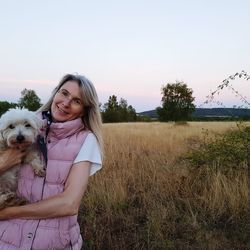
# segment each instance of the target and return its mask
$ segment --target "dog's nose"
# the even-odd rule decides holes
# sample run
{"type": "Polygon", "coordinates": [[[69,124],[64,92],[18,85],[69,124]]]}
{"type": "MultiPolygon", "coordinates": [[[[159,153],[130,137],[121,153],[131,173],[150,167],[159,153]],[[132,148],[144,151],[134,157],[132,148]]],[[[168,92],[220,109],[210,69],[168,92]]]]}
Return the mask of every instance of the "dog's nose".
{"type": "Polygon", "coordinates": [[[17,142],[22,143],[20,142],[24,141],[25,137],[22,135],[18,135],[16,138],[17,142]]]}

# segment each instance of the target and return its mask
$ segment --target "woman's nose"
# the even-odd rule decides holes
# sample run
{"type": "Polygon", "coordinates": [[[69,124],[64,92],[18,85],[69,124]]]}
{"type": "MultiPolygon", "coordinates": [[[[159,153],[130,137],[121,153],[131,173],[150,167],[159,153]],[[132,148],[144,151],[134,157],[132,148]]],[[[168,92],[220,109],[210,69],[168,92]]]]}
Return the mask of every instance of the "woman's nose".
{"type": "Polygon", "coordinates": [[[71,100],[70,98],[65,98],[63,101],[64,106],[70,106],[71,100]]]}

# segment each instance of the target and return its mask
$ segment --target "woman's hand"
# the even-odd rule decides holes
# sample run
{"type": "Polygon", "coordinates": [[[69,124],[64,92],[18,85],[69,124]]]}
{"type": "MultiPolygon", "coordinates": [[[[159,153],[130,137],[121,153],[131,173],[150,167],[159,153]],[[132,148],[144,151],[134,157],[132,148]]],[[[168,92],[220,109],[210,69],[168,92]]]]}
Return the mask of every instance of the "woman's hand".
{"type": "Polygon", "coordinates": [[[0,155],[0,174],[7,170],[11,167],[18,164],[22,163],[22,161],[26,153],[24,150],[16,149],[14,148],[10,148],[6,150],[1,152],[0,155]]]}

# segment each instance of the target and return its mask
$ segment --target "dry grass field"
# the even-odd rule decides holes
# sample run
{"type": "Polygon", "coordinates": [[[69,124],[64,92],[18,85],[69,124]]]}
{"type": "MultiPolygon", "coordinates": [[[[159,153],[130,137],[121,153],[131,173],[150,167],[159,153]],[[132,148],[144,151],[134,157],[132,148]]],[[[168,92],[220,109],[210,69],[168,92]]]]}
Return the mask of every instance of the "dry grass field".
{"type": "Polygon", "coordinates": [[[90,179],[89,188],[83,200],[81,215],[79,219],[85,241],[85,249],[103,250],[108,249],[132,249],[136,250],[143,249],[151,250],[166,249],[250,249],[250,230],[249,217],[250,197],[249,172],[242,170],[227,174],[207,168],[191,168],[187,162],[181,159],[191,149],[199,146],[198,142],[203,140],[205,130],[209,130],[209,136],[236,129],[236,122],[191,122],[186,125],[177,125],[173,123],[134,123],[104,124],[105,158],[102,170],[90,179]]]}

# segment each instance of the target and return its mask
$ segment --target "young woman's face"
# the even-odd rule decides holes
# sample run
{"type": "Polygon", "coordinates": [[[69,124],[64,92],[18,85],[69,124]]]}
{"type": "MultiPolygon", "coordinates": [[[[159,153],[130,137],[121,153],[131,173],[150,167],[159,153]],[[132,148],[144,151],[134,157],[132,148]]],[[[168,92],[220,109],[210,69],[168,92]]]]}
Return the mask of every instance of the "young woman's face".
{"type": "Polygon", "coordinates": [[[77,82],[73,81],[67,81],[58,91],[54,97],[51,107],[51,110],[53,121],[58,122],[62,122],[66,121],[73,120],[82,116],[84,111],[84,108],[81,95],[81,91],[79,86],[77,82]]]}

